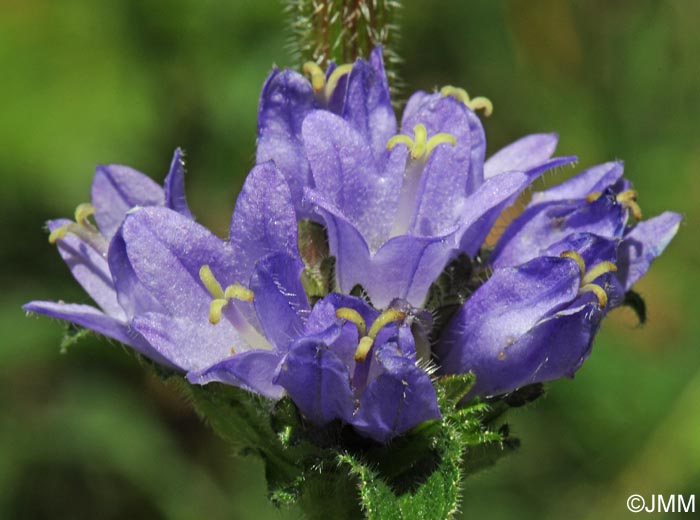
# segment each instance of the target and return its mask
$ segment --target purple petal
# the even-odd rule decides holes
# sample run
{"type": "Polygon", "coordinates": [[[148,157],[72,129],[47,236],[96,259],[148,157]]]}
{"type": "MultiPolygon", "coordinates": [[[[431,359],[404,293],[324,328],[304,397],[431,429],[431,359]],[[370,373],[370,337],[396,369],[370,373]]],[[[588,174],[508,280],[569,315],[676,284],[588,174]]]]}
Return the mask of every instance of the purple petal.
{"type": "Polygon", "coordinates": [[[132,318],[137,315],[148,312],[165,312],[163,307],[139,280],[129,260],[124,239],[120,228],[110,243],[108,255],[109,269],[113,279],[119,304],[128,317],[132,318]]]}
{"type": "Polygon", "coordinates": [[[349,293],[356,284],[362,285],[376,308],[384,308],[395,298],[405,299],[414,306],[421,306],[431,284],[438,276],[448,261],[453,251],[453,237],[416,237],[408,235],[397,236],[386,242],[376,253],[372,254],[366,242],[356,227],[341,215],[335,207],[316,194],[309,194],[309,200],[316,204],[327,226],[331,252],[336,258],[336,274],[340,290],[349,293]]]}
{"type": "Polygon", "coordinates": [[[623,174],[623,162],[610,162],[592,167],[580,173],[566,181],[543,192],[534,193],[532,199],[532,204],[536,204],[553,201],[575,199],[583,199],[589,194],[595,192],[602,192],[606,188],[614,184],[623,174]]]}
{"type": "MultiPolygon", "coordinates": [[[[491,278],[474,293],[452,318],[435,348],[438,362],[445,373],[465,373],[471,370],[475,372],[480,393],[494,391],[492,387],[488,388],[478,381],[491,377],[492,371],[500,367],[496,362],[508,357],[509,348],[538,323],[575,299],[579,288],[580,270],[574,261],[568,258],[540,257],[516,268],[496,269],[491,278]]],[[[492,376],[497,379],[500,372],[496,371],[492,376]]]]}
{"type": "Polygon", "coordinates": [[[423,170],[417,197],[417,206],[411,228],[411,233],[425,236],[444,234],[455,227],[460,218],[460,211],[465,203],[465,197],[476,190],[483,182],[482,171],[485,146],[485,139],[482,126],[477,116],[454,98],[438,96],[411,118],[405,120],[402,127],[405,134],[413,124],[421,123],[425,125],[428,132],[428,139],[438,133],[445,132],[455,136],[456,145],[444,144],[437,146],[430,156],[423,170]]]}
{"type": "Polygon", "coordinates": [[[256,163],[260,164],[272,160],[282,172],[289,185],[295,208],[299,209],[303,194],[303,188],[310,185],[310,176],[301,138],[302,123],[307,114],[319,105],[309,82],[302,75],[290,70],[281,71],[274,69],[263,86],[258,114],[258,135],[256,163]]]}
{"type": "Polygon", "coordinates": [[[127,212],[136,206],[164,206],[165,198],[163,189],[149,177],[127,166],[115,165],[97,166],[91,192],[92,203],[96,209],[95,218],[102,234],[109,239],[114,235],[123,221],[127,212]]]}
{"type": "Polygon", "coordinates": [[[236,259],[227,244],[200,225],[174,211],[164,208],[151,207],[141,209],[129,215],[123,226],[122,232],[129,260],[138,278],[150,293],[171,313],[177,316],[187,316],[207,322],[210,304],[212,297],[201,281],[199,275],[200,268],[204,265],[209,265],[214,275],[223,287],[236,282],[233,276],[237,269],[236,259]]]}
{"type": "Polygon", "coordinates": [[[446,203],[452,208],[461,197],[476,190],[483,183],[483,169],[485,150],[485,135],[480,119],[461,102],[449,96],[434,94],[423,99],[421,106],[416,112],[405,114],[401,125],[402,133],[413,135],[413,129],[416,124],[424,124],[429,138],[438,133],[448,133],[456,138],[456,146],[447,144],[438,146],[433,152],[423,173],[425,190],[419,200],[427,198],[422,205],[424,218],[428,216],[431,205],[433,210],[446,203]]]}
{"type": "Polygon", "coordinates": [[[476,375],[476,384],[471,390],[468,397],[502,394],[532,383],[548,381],[565,377],[571,377],[589,355],[594,337],[598,330],[602,318],[601,311],[594,302],[561,311],[543,320],[506,349],[505,355],[500,357],[485,355],[481,355],[473,361],[473,369],[476,375]]]}
{"type": "Polygon", "coordinates": [[[626,290],[630,289],[635,282],[645,274],[653,260],[662,253],[678,231],[683,216],[673,212],[666,212],[658,216],[637,224],[626,234],[618,249],[618,271],[617,275],[626,290]]]}
{"type": "Polygon", "coordinates": [[[325,111],[315,111],[307,117],[303,125],[303,133],[305,148],[313,174],[316,190],[335,205],[358,229],[362,229],[368,243],[375,245],[381,243],[391,229],[393,212],[399,197],[406,155],[406,150],[398,150],[391,155],[384,168],[380,170],[368,149],[368,144],[362,135],[341,118],[325,111]]]}
{"type": "Polygon", "coordinates": [[[247,348],[246,344],[239,336],[235,328],[225,319],[214,326],[205,320],[198,320],[185,317],[175,317],[157,313],[148,313],[134,318],[132,324],[133,328],[147,340],[160,355],[185,372],[207,368],[232,355],[232,350],[239,351],[247,348]]]}
{"type": "Polygon", "coordinates": [[[526,174],[519,172],[509,172],[491,178],[485,181],[478,190],[465,200],[463,212],[460,216],[461,228],[459,232],[460,242],[460,249],[472,256],[476,254],[496,221],[505,208],[514,202],[517,197],[531,182],[531,178],[526,174]]]}
{"type": "Polygon", "coordinates": [[[353,412],[353,399],[348,370],[340,358],[323,343],[313,339],[302,339],[292,346],[282,362],[275,383],[284,387],[303,415],[317,425],[323,425],[335,419],[340,419],[349,423],[353,412]]]}
{"type": "Polygon", "coordinates": [[[362,395],[358,411],[352,422],[357,430],[379,442],[385,442],[394,437],[427,420],[441,418],[435,390],[427,373],[418,367],[411,361],[395,353],[397,345],[388,343],[375,355],[385,371],[371,382],[362,395]]]}
{"type": "Polygon", "coordinates": [[[391,103],[388,83],[384,69],[381,48],[377,47],[372,52],[369,63],[363,60],[357,60],[349,75],[342,117],[364,136],[366,140],[370,145],[374,161],[379,161],[385,152],[387,141],[397,133],[397,127],[396,118],[391,103]]]}
{"type": "Polygon", "coordinates": [[[185,167],[184,154],[180,148],[176,148],[170,167],[164,182],[164,194],[166,207],[176,211],[186,217],[193,219],[194,218],[188,207],[186,199],[184,183],[185,167]]]}
{"type": "Polygon", "coordinates": [[[582,200],[542,203],[530,206],[512,222],[500,238],[490,260],[494,266],[499,267],[518,265],[543,254],[551,246],[572,234],[585,232],[611,238],[622,237],[626,220],[626,211],[615,199],[615,195],[611,193],[602,196],[590,203],[582,200]]]}
{"type": "Polygon", "coordinates": [[[257,314],[266,337],[277,349],[285,349],[291,341],[299,337],[304,329],[304,321],[310,311],[309,304],[299,277],[305,266],[301,261],[285,254],[275,254],[266,257],[259,262],[251,279],[250,287],[255,294],[254,303],[257,314]]]}
{"type": "Polygon", "coordinates": [[[210,367],[203,370],[188,373],[187,378],[190,383],[204,385],[211,382],[220,382],[240,387],[244,389],[261,395],[270,399],[280,399],[284,394],[284,388],[272,383],[282,357],[278,352],[255,349],[235,355],[210,367]]]}
{"type": "MultiPolygon", "coordinates": [[[[119,320],[124,321],[126,317],[122,308],[117,300],[117,295],[107,262],[103,255],[74,235],[68,234],[56,243],[61,256],[68,266],[75,278],[90,296],[107,315],[119,320]]],[[[64,219],[48,221],[48,230],[53,231],[59,227],[70,222],[64,219]]]]}
{"type": "Polygon", "coordinates": [[[285,253],[293,257],[298,257],[297,240],[297,222],[289,188],[282,174],[271,161],[252,168],[237,199],[230,230],[230,242],[237,260],[237,270],[234,276],[238,281],[247,282],[258,260],[266,255],[277,252],[285,253]]]}
{"type": "Polygon", "coordinates": [[[154,349],[133,329],[126,324],[107,315],[94,307],[87,305],[45,301],[33,301],[23,306],[24,310],[45,315],[63,320],[68,321],[130,346],[143,355],[162,365],[174,368],[173,364],[154,349]]]}
{"type": "Polygon", "coordinates": [[[487,179],[504,172],[517,171],[527,171],[549,160],[556,148],[558,140],[558,135],[554,133],[548,134],[532,134],[524,137],[506,146],[490,157],[484,164],[484,177],[487,179]]]}

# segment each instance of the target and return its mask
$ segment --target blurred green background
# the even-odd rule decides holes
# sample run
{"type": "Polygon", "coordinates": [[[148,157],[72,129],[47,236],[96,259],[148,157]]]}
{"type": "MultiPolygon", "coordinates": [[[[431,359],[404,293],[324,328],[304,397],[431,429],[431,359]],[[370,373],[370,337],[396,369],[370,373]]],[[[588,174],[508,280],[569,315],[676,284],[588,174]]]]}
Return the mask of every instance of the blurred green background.
{"type": "MultiPolygon", "coordinates": [[[[176,145],[188,151],[188,194],[197,218],[223,237],[238,188],[253,163],[258,92],[272,64],[294,66],[285,47],[285,19],[278,1],[150,0],[0,0],[0,221],[0,335],[0,518],[167,518],[254,519],[299,517],[295,510],[278,511],[266,502],[262,467],[256,460],[232,458],[226,446],[201,424],[187,404],[116,345],[91,336],[60,354],[61,325],[48,319],[25,319],[19,305],[30,299],[87,300],[41,231],[46,219],[71,215],[75,205],[88,199],[94,164],[116,162],[131,165],[161,181],[176,145]]],[[[485,122],[490,152],[528,132],[558,131],[561,154],[579,154],[581,167],[617,158],[625,159],[627,174],[641,193],[641,205],[647,217],[671,208],[686,215],[678,237],[638,287],[649,305],[649,324],[638,328],[630,310],[616,310],[606,322],[591,357],[574,381],[557,381],[535,407],[512,414],[510,424],[523,443],[521,451],[464,485],[463,518],[618,518],[627,514],[624,502],[629,494],[700,493],[700,356],[698,212],[700,205],[700,31],[700,3],[691,0],[483,1],[406,2],[402,15],[401,74],[410,90],[454,84],[494,101],[495,114],[485,122]]],[[[548,176],[546,183],[571,175],[568,169],[548,176]]]]}

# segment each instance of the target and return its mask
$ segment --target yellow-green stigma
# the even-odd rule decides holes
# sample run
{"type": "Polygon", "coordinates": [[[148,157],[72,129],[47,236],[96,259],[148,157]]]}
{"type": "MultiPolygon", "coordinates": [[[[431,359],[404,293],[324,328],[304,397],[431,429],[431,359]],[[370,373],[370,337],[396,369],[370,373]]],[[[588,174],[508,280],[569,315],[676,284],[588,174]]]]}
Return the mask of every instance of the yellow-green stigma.
{"type": "Polygon", "coordinates": [[[427,158],[436,147],[441,144],[447,144],[456,145],[456,139],[452,134],[446,133],[437,133],[427,140],[427,128],[422,124],[416,124],[413,129],[414,135],[413,139],[405,134],[401,134],[391,137],[387,143],[387,149],[390,150],[400,144],[404,144],[409,148],[412,159],[417,160],[423,158],[427,158]]]}
{"type": "Polygon", "coordinates": [[[337,66],[327,79],[325,73],[317,63],[310,61],[302,65],[302,71],[309,76],[313,89],[320,101],[326,103],[329,101],[341,78],[351,72],[353,64],[346,64],[337,66]]]}
{"type": "Polygon", "coordinates": [[[76,207],[74,215],[74,222],[67,223],[53,230],[49,235],[48,240],[50,244],[55,245],[59,240],[63,240],[68,234],[74,235],[84,242],[88,244],[97,251],[104,255],[106,253],[108,245],[107,241],[101,234],[95,225],[90,221],[90,217],[94,215],[96,211],[93,205],[89,203],[82,203],[76,207]]]}
{"type": "Polygon", "coordinates": [[[227,286],[225,291],[215,277],[208,265],[203,265],[200,269],[199,273],[200,279],[213,298],[209,311],[209,320],[211,324],[215,324],[219,323],[224,308],[229,303],[230,299],[235,299],[249,302],[253,300],[254,294],[251,290],[237,283],[227,286]]]}
{"type": "Polygon", "coordinates": [[[463,103],[469,108],[474,111],[482,109],[484,110],[484,116],[489,117],[493,112],[493,104],[488,98],[479,96],[480,97],[471,98],[465,89],[448,85],[439,90],[442,96],[450,96],[463,103]]]}
{"type": "MultiPolygon", "coordinates": [[[[629,210],[637,221],[642,220],[643,217],[641,208],[637,202],[638,194],[637,190],[629,189],[621,192],[616,195],[615,200],[625,208],[629,210]]],[[[602,193],[598,191],[592,192],[585,197],[586,202],[591,203],[599,199],[602,193]]]]}
{"type": "Polygon", "coordinates": [[[639,221],[643,218],[641,209],[637,202],[638,194],[636,190],[629,189],[621,192],[616,196],[616,201],[626,208],[630,210],[635,219],[639,221]]]}
{"type": "Polygon", "coordinates": [[[352,323],[356,325],[358,332],[359,337],[364,337],[367,331],[366,327],[366,323],[360,313],[353,309],[347,307],[343,307],[337,309],[335,314],[337,318],[345,320],[352,323]]]}
{"type": "Polygon", "coordinates": [[[592,283],[599,277],[609,272],[617,272],[617,267],[613,262],[607,261],[603,261],[596,264],[587,270],[582,256],[577,251],[565,251],[560,254],[560,257],[570,258],[578,264],[580,271],[580,285],[579,294],[583,294],[592,291],[598,300],[599,305],[602,309],[608,304],[608,297],[604,288],[598,284],[592,283]]]}
{"type": "Polygon", "coordinates": [[[387,309],[378,316],[373,322],[367,335],[361,338],[354,356],[355,362],[364,362],[373,345],[376,338],[380,331],[388,324],[403,321],[406,317],[406,313],[395,309],[387,309]]]}

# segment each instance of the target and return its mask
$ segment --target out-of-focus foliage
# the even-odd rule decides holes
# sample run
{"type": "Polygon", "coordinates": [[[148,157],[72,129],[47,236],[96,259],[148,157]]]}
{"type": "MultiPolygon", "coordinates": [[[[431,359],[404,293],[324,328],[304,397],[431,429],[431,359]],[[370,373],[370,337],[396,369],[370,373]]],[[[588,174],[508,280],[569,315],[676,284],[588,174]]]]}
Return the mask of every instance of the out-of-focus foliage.
{"type": "MultiPolygon", "coordinates": [[[[187,149],[191,205],[199,220],[224,236],[237,190],[253,161],[258,90],[272,64],[293,65],[284,47],[287,36],[281,5],[278,1],[108,0],[7,0],[0,3],[0,179],[0,240],[0,331],[0,518],[295,518],[296,510],[276,510],[266,502],[262,466],[252,459],[232,458],[226,446],[199,422],[180,394],[154,377],[121,348],[90,336],[59,354],[61,326],[46,319],[23,319],[20,304],[34,298],[85,300],[41,229],[46,218],[70,215],[77,204],[87,199],[94,164],[121,161],[161,179],[176,145],[187,149]]],[[[700,345],[699,254],[695,238],[700,207],[700,141],[696,123],[700,119],[699,4],[690,0],[588,1],[537,0],[406,2],[402,15],[402,74],[408,90],[454,84],[494,101],[494,115],[485,122],[491,152],[528,131],[559,131],[561,154],[578,153],[582,167],[616,158],[625,159],[626,174],[641,192],[641,207],[649,217],[669,208],[685,213],[686,219],[675,242],[638,286],[648,305],[649,323],[638,329],[631,309],[618,310],[606,321],[591,358],[573,381],[556,381],[536,407],[510,415],[511,426],[524,443],[520,452],[466,483],[462,510],[464,518],[618,518],[630,493],[700,493],[700,345]]],[[[545,178],[547,184],[572,174],[568,169],[545,178]]]]}

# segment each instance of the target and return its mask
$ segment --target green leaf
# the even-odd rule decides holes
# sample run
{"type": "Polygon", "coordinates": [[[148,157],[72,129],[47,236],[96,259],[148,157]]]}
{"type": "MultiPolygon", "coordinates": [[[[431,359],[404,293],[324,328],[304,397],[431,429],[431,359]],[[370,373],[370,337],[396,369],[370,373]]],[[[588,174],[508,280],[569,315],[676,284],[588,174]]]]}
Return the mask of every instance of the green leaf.
{"type": "Polygon", "coordinates": [[[351,474],[357,478],[360,494],[360,501],[367,520],[405,520],[418,518],[441,519],[450,519],[458,508],[460,492],[461,471],[460,466],[462,451],[460,437],[447,423],[443,423],[438,432],[432,439],[430,457],[414,468],[420,471],[414,471],[411,480],[405,478],[402,484],[383,475],[381,465],[372,464],[362,457],[346,453],[339,457],[340,462],[350,469],[351,474]]]}
{"type": "Polygon", "coordinates": [[[476,381],[475,375],[470,372],[465,374],[441,376],[437,381],[438,401],[442,411],[456,409],[461,400],[465,397],[476,381]]]}

